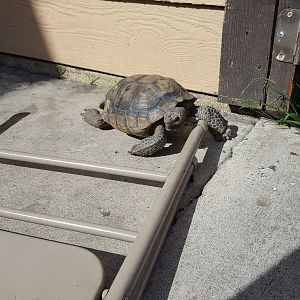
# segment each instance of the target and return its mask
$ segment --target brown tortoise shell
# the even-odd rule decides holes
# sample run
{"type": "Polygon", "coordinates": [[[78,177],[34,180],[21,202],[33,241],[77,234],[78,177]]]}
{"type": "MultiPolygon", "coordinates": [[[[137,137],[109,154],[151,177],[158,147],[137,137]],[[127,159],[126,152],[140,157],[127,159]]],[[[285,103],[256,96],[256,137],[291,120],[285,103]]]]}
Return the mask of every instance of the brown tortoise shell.
{"type": "Polygon", "coordinates": [[[154,123],[162,119],[166,110],[174,108],[178,103],[195,99],[196,98],[186,90],[173,79],[156,75],[134,75],[121,80],[111,89],[107,93],[103,111],[103,119],[113,127],[125,133],[143,137],[151,134],[151,129],[154,123]]]}

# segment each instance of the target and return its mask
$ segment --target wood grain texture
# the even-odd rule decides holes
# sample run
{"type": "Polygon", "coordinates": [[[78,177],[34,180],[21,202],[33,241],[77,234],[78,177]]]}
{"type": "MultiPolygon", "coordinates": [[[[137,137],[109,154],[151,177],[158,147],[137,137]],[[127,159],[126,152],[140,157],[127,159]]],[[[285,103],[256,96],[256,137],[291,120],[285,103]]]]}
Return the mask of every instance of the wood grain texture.
{"type": "Polygon", "coordinates": [[[201,91],[213,94],[217,93],[221,44],[221,35],[224,12],[220,10],[215,10],[187,7],[92,0],[65,0],[60,2],[53,0],[34,0],[30,1],[20,0],[10,1],[0,0],[0,52],[15,54],[42,59],[79,67],[125,76],[137,73],[159,74],[172,77],[191,90],[201,91]]]}
{"type": "MultiPolygon", "coordinates": [[[[269,79],[277,85],[281,91],[285,92],[290,98],[294,90],[294,86],[296,81],[295,74],[296,70],[296,66],[292,64],[288,63],[281,62],[275,59],[276,55],[272,52],[272,57],[270,74],[269,79]]],[[[274,92],[271,88],[268,93],[266,102],[267,104],[267,109],[270,111],[275,110],[279,107],[285,110],[288,110],[290,104],[288,100],[281,97],[278,93],[274,92]]],[[[283,9],[290,8],[295,8],[300,9],[300,0],[279,0],[278,11],[278,15],[283,9]]]]}
{"type": "Polygon", "coordinates": [[[264,79],[268,77],[270,54],[272,42],[272,36],[274,16],[276,7],[276,0],[228,0],[225,9],[225,18],[223,30],[223,34],[222,53],[220,71],[219,101],[240,106],[246,105],[260,107],[264,102],[264,79]]]}
{"type": "Polygon", "coordinates": [[[153,0],[156,1],[164,2],[179,3],[190,4],[199,5],[216,6],[224,7],[225,5],[226,0],[153,0]]]}

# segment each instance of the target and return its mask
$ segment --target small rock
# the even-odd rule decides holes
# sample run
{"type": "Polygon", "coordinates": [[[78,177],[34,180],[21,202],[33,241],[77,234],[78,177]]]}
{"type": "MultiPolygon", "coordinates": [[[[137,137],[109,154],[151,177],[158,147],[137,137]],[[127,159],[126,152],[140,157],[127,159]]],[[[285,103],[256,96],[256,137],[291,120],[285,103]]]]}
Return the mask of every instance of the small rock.
{"type": "Polygon", "coordinates": [[[110,216],[111,212],[109,211],[107,211],[101,208],[99,208],[99,210],[103,217],[106,217],[110,216]]]}

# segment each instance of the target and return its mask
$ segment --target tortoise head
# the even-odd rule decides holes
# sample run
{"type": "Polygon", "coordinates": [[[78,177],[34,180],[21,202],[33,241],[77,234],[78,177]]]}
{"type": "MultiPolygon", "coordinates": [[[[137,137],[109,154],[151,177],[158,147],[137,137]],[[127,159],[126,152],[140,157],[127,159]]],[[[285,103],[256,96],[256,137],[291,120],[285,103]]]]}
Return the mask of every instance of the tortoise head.
{"type": "Polygon", "coordinates": [[[181,107],[174,107],[174,108],[167,110],[164,116],[164,121],[166,130],[169,131],[173,131],[181,128],[184,126],[186,119],[186,113],[185,108],[181,107]]]}

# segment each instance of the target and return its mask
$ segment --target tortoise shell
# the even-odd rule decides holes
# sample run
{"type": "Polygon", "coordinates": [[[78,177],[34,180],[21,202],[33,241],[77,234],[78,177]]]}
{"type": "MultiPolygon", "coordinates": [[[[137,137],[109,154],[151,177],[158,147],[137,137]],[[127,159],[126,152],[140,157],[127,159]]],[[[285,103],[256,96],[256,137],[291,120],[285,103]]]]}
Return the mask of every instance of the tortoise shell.
{"type": "Polygon", "coordinates": [[[103,119],[113,127],[128,134],[144,137],[152,134],[151,129],[155,123],[163,119],[164,113],[168,110],[173,108],[184,101],[194,100],[196,98],[192,95],[173,79],[156,75],[134,75],[121,80],[111,89],[107,93],[104,105],[103,114],[103,119]]]}

